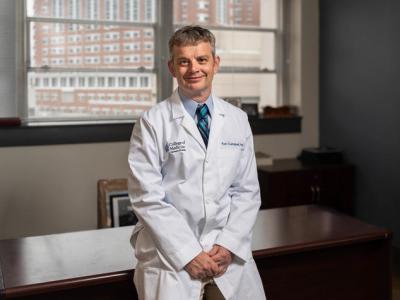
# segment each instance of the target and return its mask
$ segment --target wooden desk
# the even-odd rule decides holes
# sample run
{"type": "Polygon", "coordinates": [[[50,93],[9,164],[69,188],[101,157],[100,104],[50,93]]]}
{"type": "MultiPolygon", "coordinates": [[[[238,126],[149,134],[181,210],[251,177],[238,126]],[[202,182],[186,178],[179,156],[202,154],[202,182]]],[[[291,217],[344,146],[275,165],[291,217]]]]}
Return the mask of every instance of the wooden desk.
{"type": "MultiPolygon", "coordinates": [[[[255,228],[253,245],[254,255],[269,300],[287,300],[291,299],[308,300],[391,300],[390,254],[391,232],[361,222],[353,218],[319,206],[310,205],[274,209],[260,211],[255,228]]],[[[60,234],[0,241],[0,298],[34,299],[135,299],[135,292],[132,282],[132,278],[135,261],[129,242],[132,227],[115,228],[60,234]]]]}

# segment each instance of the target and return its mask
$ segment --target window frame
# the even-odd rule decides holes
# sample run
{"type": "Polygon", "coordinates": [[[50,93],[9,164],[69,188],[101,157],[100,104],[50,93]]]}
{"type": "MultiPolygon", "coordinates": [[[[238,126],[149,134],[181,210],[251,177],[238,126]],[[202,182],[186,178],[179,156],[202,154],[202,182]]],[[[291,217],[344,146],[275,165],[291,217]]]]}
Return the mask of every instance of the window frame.
{"type": "MultiPolygon", "coordinates": [[[[100,20],[77,20],[69,18],[37,17],[31,17],[27,16],[26,5],[27,0],[23,0],[23,26],[25,30],[23,44],[23,51],[24,55],[21,59],[24,79],[18,88],[24,91],[24,95],[23,102],[19,104],[20,109],[19,113],[22,118],[23,124],[35,126],[35,123],[40,126],[44,123],[51,123],[55,125],[60,124],[68,125],[70,123],[74,124],[79,123],[83,125],[92,122],[90,116],[87,120],[81,119],[67,118],[59,120],[56,118],[52,120],[41,119],[31,120],[28,119],[27,105],[28,99],[27,85],[28,81],[28,72],[35,72],[37,73],[49,71],[41,67],[31,66],[30,57],[31,59],[30,23],[66,24],[90,25],[113,26],[122,26],[138,28],[151,28],[156,35],[157,22],[155,23],[136,22],[100,20]]],[[[157,79],[160,77],[159,70],[154,61],[153,69],[131,68],[106,68],[95,71],[105,73],[110,72],[143,74],[155,75],[157,79]]],[[[51,72],[76,72],[89,73],[95,70],[91,68],[79,67],[75,69],[70,67],[51,67],[51,72]]],[[[123,123],[130,120],[133,124],[134,119],[128,116],[120,118],[113,116],[109,118],[112,122],[119,120],[123,123]]],[[[98,123],[109,123],[108,117],[103,119],[99,119],[98,123]]],[[[154,48],[158,47],[156,37],[154,40],[154,48]]],[[[155,4],[159,3],[159,0],[155,0],[155,4]]],[[[116,55],[110,52],[111,57],[116,55]]],[[[160,8],[156,7],[156,13],[160,8]]],[[[157,96],[156,102],[160,101],[157,96]]],[[[89,51],[94,55],[97,53],[89,51]]]]}

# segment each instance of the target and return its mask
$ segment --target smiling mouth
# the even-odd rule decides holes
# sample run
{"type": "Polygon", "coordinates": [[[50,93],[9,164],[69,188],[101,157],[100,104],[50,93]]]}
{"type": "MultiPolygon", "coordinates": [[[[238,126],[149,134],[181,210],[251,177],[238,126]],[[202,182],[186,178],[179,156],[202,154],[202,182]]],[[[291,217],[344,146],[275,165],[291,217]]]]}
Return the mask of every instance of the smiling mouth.
{"type": "Polygon", "coordinates": [[[204,76],[200,76],[196,77],[189,77],[185,78],[185,80],[190,81],[194,81],[204,78],[204,76]]]}

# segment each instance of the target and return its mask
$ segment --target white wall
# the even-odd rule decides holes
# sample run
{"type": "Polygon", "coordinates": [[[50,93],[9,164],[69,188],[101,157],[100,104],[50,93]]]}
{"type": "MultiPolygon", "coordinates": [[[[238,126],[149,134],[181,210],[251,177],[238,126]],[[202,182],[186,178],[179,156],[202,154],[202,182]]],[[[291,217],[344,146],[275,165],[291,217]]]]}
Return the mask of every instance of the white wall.
{"type": "MultiPolygon", "coordinates": [[[[104,178],[125,178],[128,171],[127,164],[128,142],[110,143],[0,148],[0,239],[79,230],[94,229],[97,225],[97,193],[96,186],[97,180],[104,178]]],[[[293,24],[292,37],[295,49],[292,56],[292,85],[291,96],[293,101],[301,105],[303,130],[298,134],[285,134],[259,135],[255,137],[255,148],[269,153],[276,158],[296,157],[303,147],[318,146],[318,0],[295,0],[293,8],[300,12],[299,16],[293,24]],[[298,37],[302,32],[302,39],[298,37]]]]}

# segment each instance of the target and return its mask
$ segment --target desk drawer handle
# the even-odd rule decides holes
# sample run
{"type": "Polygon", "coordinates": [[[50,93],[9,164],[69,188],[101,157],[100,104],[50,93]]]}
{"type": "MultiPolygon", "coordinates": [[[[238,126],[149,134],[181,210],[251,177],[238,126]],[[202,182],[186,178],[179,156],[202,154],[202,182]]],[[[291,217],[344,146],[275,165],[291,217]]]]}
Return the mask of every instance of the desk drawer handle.
{"type": "Polygon", "coordinates": [[[316,202],[315,201],[316,191],[313,185],[311,187],[312,199],[312,203],[316,202]]]}
{"type": "Polygon", "coordinates": [[[315,187],[316,195],[316,202],[319,203],[321,199],[320,198],[320,187],[318,186],[315,187]]]}

